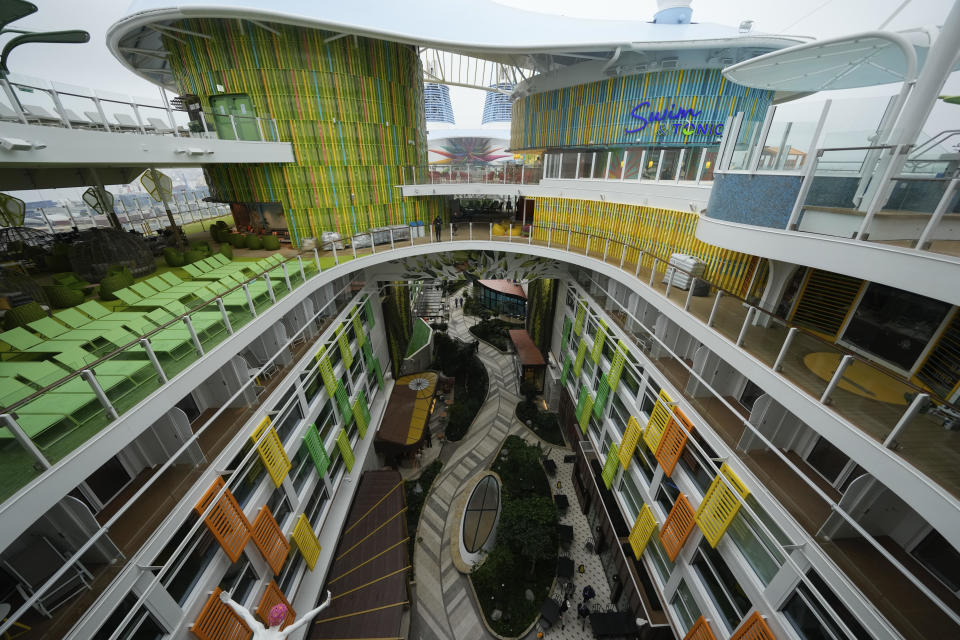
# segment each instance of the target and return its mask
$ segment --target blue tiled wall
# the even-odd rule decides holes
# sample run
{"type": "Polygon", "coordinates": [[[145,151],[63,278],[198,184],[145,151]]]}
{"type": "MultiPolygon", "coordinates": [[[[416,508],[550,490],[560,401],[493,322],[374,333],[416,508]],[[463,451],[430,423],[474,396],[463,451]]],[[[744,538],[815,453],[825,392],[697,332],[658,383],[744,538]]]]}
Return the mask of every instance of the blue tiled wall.
{"type": "Polygon", "coordinates": [[[708,204],[706,216],[713,218],[743,224],[773,228],[785,229],[801,185],[802,177],[791,175],[758,175],[717,173],[714,177],[714,183],[708,204]]]}

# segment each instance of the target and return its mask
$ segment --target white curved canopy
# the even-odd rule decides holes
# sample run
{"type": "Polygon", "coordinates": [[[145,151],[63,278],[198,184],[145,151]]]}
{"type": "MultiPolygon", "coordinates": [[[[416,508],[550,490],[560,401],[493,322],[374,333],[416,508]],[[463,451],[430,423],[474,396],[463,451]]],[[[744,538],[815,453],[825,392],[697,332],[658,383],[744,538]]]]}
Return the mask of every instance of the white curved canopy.
{"type": "Polygon", "coordinates": [[[811,92],[865,87],[914,80],[929,46],[929,39],[924,32],[914,32],[907,34],[873,31],[793,46],[738,63],[724,69],[723,73],[726,78],[741,85],[777,91],[811,92]]]}

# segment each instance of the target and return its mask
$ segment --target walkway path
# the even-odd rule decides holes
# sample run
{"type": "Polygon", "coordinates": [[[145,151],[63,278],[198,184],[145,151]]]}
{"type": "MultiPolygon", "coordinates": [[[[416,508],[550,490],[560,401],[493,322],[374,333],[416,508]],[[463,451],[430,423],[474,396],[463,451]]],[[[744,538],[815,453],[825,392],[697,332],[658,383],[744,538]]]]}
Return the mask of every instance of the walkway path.
{"type": "MultiPolygon", "coordinates": [[[[444,467],[423,507],[414,554],[416,586],[416,596],[410,634],[411,640],[472,640],[491,637],[483,623],[468,584],[468,579],[453,566],[450,551],[450,536],[456,525],[454,504],[470,478],[491,464],[494,455],[508,435],[512,433],[522,434],[526,430],[515,417],[514,410],[519,399],[512,358],[481,342],[478,355],[487,370],[489,383],[488,395],[466,437],[459,442],[445,444],[442,456],[444,467]]],[[[470,343],[476,339],[469,333],[462,311],[450,308],[450,334],[470,343]]]]}

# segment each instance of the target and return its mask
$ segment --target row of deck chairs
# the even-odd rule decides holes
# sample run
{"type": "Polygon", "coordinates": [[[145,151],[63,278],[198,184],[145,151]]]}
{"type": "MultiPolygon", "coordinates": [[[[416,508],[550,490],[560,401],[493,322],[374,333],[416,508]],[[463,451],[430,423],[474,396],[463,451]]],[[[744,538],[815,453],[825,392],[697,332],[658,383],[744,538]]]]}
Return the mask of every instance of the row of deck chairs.
{"type": "MultiPolygon", "coordinates": [[[[106,129],[103,117],[96,111],[84,111],[83,117],[71,109],[63,108],[63,117],[39,105],[23,104],[22,108],[27,121],[33,123],[62,126],[65,118],[73,128],[106,129]]],[[[113,120],[106,123],[112,131],[129,132],[139,132],[142,128],[129,114],[119,113],[113,113],[113,120]]],[[[189,131],[184,127],[175,128],[158,117],[146,117],[143,126],[143,130],[149,133],[166,134],[189,131]]],[[[0,120],[19,123],[20,119],[14,110],[0,102],[0,120]]]]}
{"type": "MultiPolygon", "coordinates": [[[[124,292],[126,311],[111,311],[96,301],[90,301],[0,334],[0,341],[8,347],[7,355],[16,359],[0,360],[0,410],[25,399],[73,372],[85,368],[107,353],[123,348],[123,352],[91,368],[99,385],[114,402],[145,383],[155,380],[157,375],[138,339],[148,333],[152,350],[160,356],[177,361],[194,352],[193,338],[187,326],[177,323],[161,328],[189,311],[182,298],[209,300],[221,295],[227,313],[246,311],[248,303],[243,290],[224,293],[256,275],[273,271],[272,276],[283,279],[276,266],[284,259],[278,254],[256,262],[232,264],[223,257],[194,264],[205,273],[228,273],[222,268],[232,266],[232,272],[218,280],[184,281],[169,272],[136,285],[136,290],[149,295],[139,296],[132,287],[124,292]],[[150,281],[160,289],[138,287],[150,281]]],[[[89,384],[78,376],[16,409],[18,425],[43,449],[47,449],[103,412],[100,404],[89,384]]],[[[217,311],[194,311],[189,318],[200,341],[226,331],[221,312],[217,311]]],[[[270,296],[264,280],[254,280],[247,285],[255,305],[270,296]]],[[[7,429],[0,429],[0,446],[14,437],[7,429]]]]}

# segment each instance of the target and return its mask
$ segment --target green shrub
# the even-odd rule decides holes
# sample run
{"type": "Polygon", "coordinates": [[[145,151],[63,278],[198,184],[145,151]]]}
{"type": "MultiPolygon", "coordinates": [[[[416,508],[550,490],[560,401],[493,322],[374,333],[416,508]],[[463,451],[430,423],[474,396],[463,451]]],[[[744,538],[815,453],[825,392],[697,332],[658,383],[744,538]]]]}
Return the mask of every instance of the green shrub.
{"type": "Polygon", "coordinates": [[[184,254],[172,247],[165,247],[163,250],[164,259],[167,265],[171,267],[178,267],[183,266],[186,262],[184,254]]]}
{"type": "Polygon", "coordinates": [[[206,257],[206,253],[200,250],[194,249],[190,249],[183,253],[183,256],[186,264],[188,264],[202,260],[206,257]]]}
{"type": "Polygon", "coordinates": [[[241,234],[230,234],[229,241],[233,248],[244,248],[246,245],[245,236],[241,234]]]}
{"type": "Polygon", "coordinates": [[[108,301],[116,299],[114,292],[132,285],[132,278],[123,273],[116,273],[114,274],[105,276],[100,283],[99,293],[100,299],[108,301]]]}
{"type": "Polygon", "coordinates": [[[35,301],[30,302],[13,308],[7,311],[3,318],[2,325],[4,330],[8,330],[27,325],[29,323],[47,317],[47,314],[39,303],[35,301]]]}
{"type": "Polygon", "coordinates": [[[233,250],[232,246],[228,243],[222,243],[219,248],[219,253],[232,260],[233,258],[233,250]]]}
{"type": "Polygon", "coordinates": [[[201,251],[209,255],[211,251],[211,248],[209,243],[205,241],[195,241],[190,244],[190,249],[201,251]]]}
{"type": "Polygon", "coordinates": [[[229,229],[229,225],[223,220],[217,220],[214,224],[214,226],[223,229],[229,229]]]}
{"type": "Polygon", "coordinates": [[[257,250],[262,248],[262,244],[260,236],[253,234],[248,234],[245,238],[245,245],[247,249],[257,250]]]}
{"type": "Polygon", "coordinates": [[[220,233],[220,228],[215,226],[211,226],[208,230],[210,236],[213,241],[218,242],[222,242],[219,235],[220,233]]]}
{"type": "Polygon", "coordinates": [[[266,250],[280,250],[280,242],[278,237],[273,235],[268,235],[263,237],[262,242],[262,248],[266,250]]]}
{"type": "Polygon", "coordinates": [[[72,289],[63,285],[47,285],[43,287],[52,307],[60,309],[72,307],[83,303],[85,297],[83,291],[72,289]]]}

